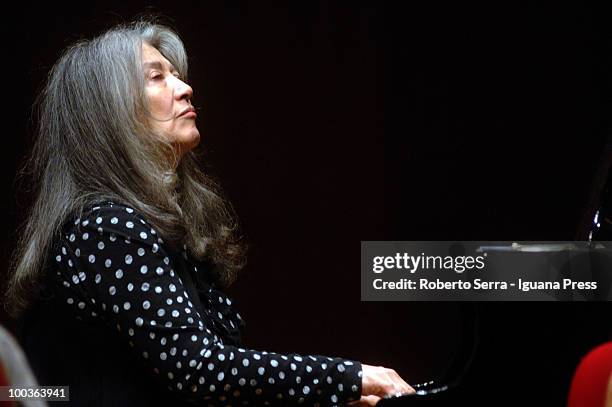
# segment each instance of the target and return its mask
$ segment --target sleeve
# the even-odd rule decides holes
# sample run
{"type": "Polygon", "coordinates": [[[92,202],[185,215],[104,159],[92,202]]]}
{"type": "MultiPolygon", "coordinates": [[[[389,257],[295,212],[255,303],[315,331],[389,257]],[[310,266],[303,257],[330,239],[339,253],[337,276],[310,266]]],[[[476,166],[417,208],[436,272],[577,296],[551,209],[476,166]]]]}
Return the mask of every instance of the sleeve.
{"type": "Polygon", "coordinates": [[[77,218],[65,231],[56,259],[59,264],[62,293],[67,303],[73,305],[77,313],[88,318],[101,318],[111,329],[116,330],[139,355],[156,380],[185,400],[192,401],[200,405],[341,405],[360,398],[362,383],[362,364],[357,361],[319,355],[278,354],[274,352],[258,351],[223,344],[222,339],[217,337],[193,305],[185,289],[162,239],[150,225],[131,208],[119,204],[111,207],[97,207],[82,220],[77,218]]]}

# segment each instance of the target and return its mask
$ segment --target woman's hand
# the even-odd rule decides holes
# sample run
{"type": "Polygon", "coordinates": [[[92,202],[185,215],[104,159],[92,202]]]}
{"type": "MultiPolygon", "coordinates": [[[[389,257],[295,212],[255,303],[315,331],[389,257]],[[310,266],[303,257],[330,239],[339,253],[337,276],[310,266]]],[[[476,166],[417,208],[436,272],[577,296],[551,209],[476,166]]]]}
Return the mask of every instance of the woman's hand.
{"type": "Polygon", "coordinates": [[[388,395],[405,394],[412,394],[416,391],[400,377],[395,370],[386,368],[379,366],[374,366],[362,364],[362,396],[360,400],[346,404],[349,406],[355,406],[359,407],[366,406],[375,406],[380,399],[388,395]]]}

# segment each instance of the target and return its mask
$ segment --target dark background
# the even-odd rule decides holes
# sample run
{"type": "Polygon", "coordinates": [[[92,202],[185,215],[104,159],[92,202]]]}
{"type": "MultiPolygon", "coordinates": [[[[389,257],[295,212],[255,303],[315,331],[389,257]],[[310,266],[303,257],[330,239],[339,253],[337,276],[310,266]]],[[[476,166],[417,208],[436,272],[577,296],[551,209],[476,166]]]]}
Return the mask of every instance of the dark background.
{"type": "MultiPolygon", "coordinates": [[[[175,6],[102,2],[71,7],[56,4],[24,5],[3,20],[2,88],[6,103],[4,141],[2,261],[5,270],[24,214],[24,203],[16,198],[14,180],[17,167],[31,143],[27,130],[31,104],[47,73],[65,46],[146,11],[161,12],[179,32],[190,56],[190,83],[194,89],[206,168],[220,180],[237,211],[251,246],[248,267],[229,292],[247,323],[246,346],[261,350],[342,356],[396,369],[408,382],[421,382],[442,372],[458,351],[463,309],[456,303],[361,303],[359,283],[360,240],[572,240],[584,215],[599,161],[610,130],[610,87],[612,31],[608,10],[558,5],[462,5],[403,6],[374,2],[329,2],[323,1],[272,3],[226,1],[222,2],[182,2],[175,6]]],[[[611,338],[610,307],[608,303],[475,303],[482,322],[477,356],[455,400],[457,405],[564,405],[574,367],[589,348],[611,338]]]]}

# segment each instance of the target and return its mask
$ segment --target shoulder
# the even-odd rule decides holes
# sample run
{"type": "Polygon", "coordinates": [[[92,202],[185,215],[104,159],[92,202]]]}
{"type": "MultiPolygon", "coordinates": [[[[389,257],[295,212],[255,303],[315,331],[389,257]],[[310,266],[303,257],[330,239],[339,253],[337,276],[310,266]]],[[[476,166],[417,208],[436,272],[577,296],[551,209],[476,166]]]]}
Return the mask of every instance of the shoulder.
{"type": "Polygon", "coordinates": [[[159,243],[163,243],[163,241],[154,228],[145,218],[141,213],[129,205],[116,201],[106,201],[86,206],[80,213],[72,215],[64,224],[62,228],[62,233],[64,238],[71,242],[78,240],[88,240],[90,237],[95,239],[97,236],[108,235],[112,238],[119,236],[146,241],[151,241],[159,243]]]}

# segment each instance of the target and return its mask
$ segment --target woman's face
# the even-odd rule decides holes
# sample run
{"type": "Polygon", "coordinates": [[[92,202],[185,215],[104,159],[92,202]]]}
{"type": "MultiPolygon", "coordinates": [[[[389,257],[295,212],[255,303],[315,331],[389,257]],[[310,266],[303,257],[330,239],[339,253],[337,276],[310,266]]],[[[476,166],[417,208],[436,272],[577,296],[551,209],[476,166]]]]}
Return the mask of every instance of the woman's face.
{"type": "Polygon", "coordinates": [[[152,116],[152,125],[156,130],[160,130],[169,136],[179,158],[186,152],[197,146],[201,137],[195,123],[196,114],[191,102],[193,91],[191,87],[185,83],[178,77],[178,73],[170,63],[156,48],[144,43],[143,48],[143,68],[145,75],[145,91],[152,116]]]}

